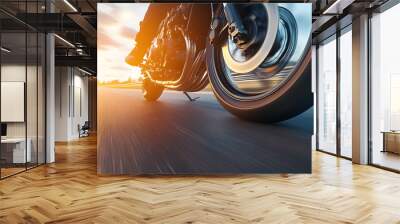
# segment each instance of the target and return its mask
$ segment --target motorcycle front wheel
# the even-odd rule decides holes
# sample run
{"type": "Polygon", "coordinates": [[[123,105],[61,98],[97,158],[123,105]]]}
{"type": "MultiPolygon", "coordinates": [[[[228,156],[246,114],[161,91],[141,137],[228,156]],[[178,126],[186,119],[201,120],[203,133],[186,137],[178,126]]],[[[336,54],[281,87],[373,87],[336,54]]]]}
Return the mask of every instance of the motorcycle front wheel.
{"type": "Polygon", "coordinates": [[[143,97],[148,101],[155,101],[162,95],[164,88],[163,86],[155,83],[150,80],[151,79],[145,78],[142,83],[142,89],[143,97]]]}
{"type": "MultiPolygon", "coordinates": [[[[311,11],[306,4],[279,4],[265,3],[263,4],[239,4],[235,6],[240,15],[249,35],[248,42],[243,46],[236,45],[224,25],[226,21],[221,21],[216,31],[219,33],[212,42],[208,42],[206,51],[207,69],[214,94],[223,107],[238,117],[248,120],[271,123],[286,120],[303,112],[313,105],[313,96],[311,90],[311,11]]],[[[225,17],[221,9],[219,18],[225,17]]]]}

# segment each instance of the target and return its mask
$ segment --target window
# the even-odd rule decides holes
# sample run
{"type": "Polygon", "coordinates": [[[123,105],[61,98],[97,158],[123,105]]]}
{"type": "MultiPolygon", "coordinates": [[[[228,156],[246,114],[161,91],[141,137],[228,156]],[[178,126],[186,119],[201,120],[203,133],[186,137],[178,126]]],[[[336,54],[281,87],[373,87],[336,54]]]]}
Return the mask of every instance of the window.
{"type": "Polygon", "coordinates": [[[372,38],[371,55],[371,103],[370,119],[371,121],[371,137],[372,145],[370,157],[373,164],[397,170],[400,170],[400,103],[399,99],[400,93],[400,69],[398,52],[400,52],[400,45],[398,40],[400,39],[400,32],[396,28],[400,19],[400,5],[397,5],[379,14],[375,14],[371,20],[372,38]]]}
{"type": "Polygon", "coordinates": [[[318,58],[318,78],[317,76],[318,84],[318,120],[318,149],[321,150],[332,153],[336,153],[336,114],[336,79],[337,75],[336,68],[336,41],[335,36],[325,43],[319,45],[317,54],[318,58]]]}
{"type": "Polygon", "coordinates": [[[340,154],[345,157],[352,158],[352,37],[351,26],[344,30],[340,37],[340,95],[339,93],[340,99],[340,154]]]}

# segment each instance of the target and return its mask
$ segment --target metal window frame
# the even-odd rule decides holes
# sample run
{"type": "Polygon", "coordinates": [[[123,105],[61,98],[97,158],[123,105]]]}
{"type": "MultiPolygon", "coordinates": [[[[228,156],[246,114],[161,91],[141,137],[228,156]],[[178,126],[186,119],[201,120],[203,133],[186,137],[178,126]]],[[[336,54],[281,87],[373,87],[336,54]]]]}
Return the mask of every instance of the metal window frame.
{"type": "Polygon", "coordinates": [[[373,136],[372,129],[372,115],[373,117],[372,108],[373,103],[372,100],[372,95],[373,91],[372,84],[372,52],[373,54],[372,47],[372,40],[373,42],[372,33],[372,24],[373,14],[376,13],[381,14],[395,6],[400,4],[400,0],[390,0],[385,3],[377,8],[368,12],[368,26],[367,37],[368,45],[367,62],[368,70],[367,68],[368,90],[368,94],[367,98],[368,106],[367,104],[368,109],[367,113],[368,119],[368,123],[367,127],[368,131],[368,155],[367,161],[368,165],[396,173],[400,173],[400,169],[396,169],[386,166],[379,164],[373,162],[373,141],[372,134],[373,136]]]}
{"type": "MultiPolygon", "coordinates": [[[[371,83],[372,79],[372,32],[371,21],[373,17],[373,13],[382,13],[398,4],[400,4],[400,0],[389,0],[382,5],[378,7],[371,10],[367,11],[368,15],[368,29],[367,33],[368,45],[367,63],[368,69],[367,68],[368,90],[368,106],[367,104],[368,110],[368,122],[367,126],[368,130],[368,159],[367,164],[374,167],[397,173],[400,173],[400,170],[399,170],[373,163],[372,124],[372,87],[371,83]]],[[[319,148],[319,102],[319,73],[318,66],[319,62],[318,55],[318,50],[320,43],[325,41],[331,37],[332,35],[316,43],[316,64],[317,68],[315,72],[316,72],[316,111],[316,150],[331,155],[349,160],[353,159],[342,155],[341,154],[341,150],[337,140],[336,143],[340,148],[336,150],[336,154],[324,150],[319,148]]],[[[340,45],[340,36],[346,32],[336,36],[337,45],[340,45]]],[[[340,92],[337,92],[335,97],[340,98],[340,92]]],[[[342,31],[346,29],[346,27],[351,25],[351,23],[345,27],[338,31],[342,31]]],[[[341,84],[340,83],[337,79],[337,84],[341,84]]],[[[340,103],[340,99],[336,102],[340,103]]],[[[341,120],[337,118],[337,122],[341,120]]],[[[340,137],[337,133],[337,138],[340,137]]],[[[336,52],[338,57],[340,55],[336,52]]],[[[342,128],[339,126],[340,130],[342,128]]]]}
{"type": "Polygon", "coordinates": [[[340,41],[341,36],[348,32],[352,32],[351,31],[352,22],[344,27],[338,30],[333,34],[320,41],[316,45],[316,96],[316,123],[317,121],[316,128],[316,151],[322,152],[331,155],[348,160],[352,161],[352,158],[342,155],[341,144],[341,127],[340,106],[341,100],[340,83],[341,79],[340,50],[340,45],[341,39],[340,41]],[[336,67],[336,84],[335,82],[336,88],[336,152],[334,153],[330,152],[319,147],[319,120],[320,122],[319,115],[319,91],[320,82],[319,75],[319,60],[320,62],[318,51],[321,43],[326,43],[332,41],[336,41],[336,61],[335,59],[336,67]]]}

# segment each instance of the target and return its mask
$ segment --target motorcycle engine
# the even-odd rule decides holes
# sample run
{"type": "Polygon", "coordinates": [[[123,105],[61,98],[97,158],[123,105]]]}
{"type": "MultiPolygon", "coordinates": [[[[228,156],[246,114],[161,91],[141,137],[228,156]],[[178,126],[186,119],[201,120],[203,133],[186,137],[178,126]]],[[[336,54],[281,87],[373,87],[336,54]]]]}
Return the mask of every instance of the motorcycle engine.
{"type": "Polygon", "coordinates": [[[146,67],[151,71],[151,75],[153,79],[165,81],[170,81],[179,79],[181,73],[184,66],[186,54],[186,46],[185,41],[182,30],[183,20],[184,20],[183,15],[172,11],[168,15],[163,21],[160,26],[159,33],[153,41],[151,46],[148,52],[146,63],[146,67]]]}

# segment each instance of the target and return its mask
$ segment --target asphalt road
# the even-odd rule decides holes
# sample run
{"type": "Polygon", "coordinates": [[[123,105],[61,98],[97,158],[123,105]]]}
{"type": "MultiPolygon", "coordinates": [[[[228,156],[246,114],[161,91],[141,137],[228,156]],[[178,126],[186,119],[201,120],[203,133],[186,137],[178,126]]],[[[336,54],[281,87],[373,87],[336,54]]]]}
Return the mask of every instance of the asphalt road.
{"type": "Polygon", "coordinates": [[[190,93],[201,98],[192,103],[180,92],[168,91],[163,93],[162,97],[156,102],[147,102],[143,100],[140,90],[100,87],[98,98],[98,170],[99,174],[127,174],[131,175],[146,174],[196,174],[205,175],[214,174],[261,173],[296,173],[311,172],[311,146],[312,124],[312,109],[290,120],[276,124],[266,124],[243,121],[232,115],[220,106],[211,92],[190,93]]]}

